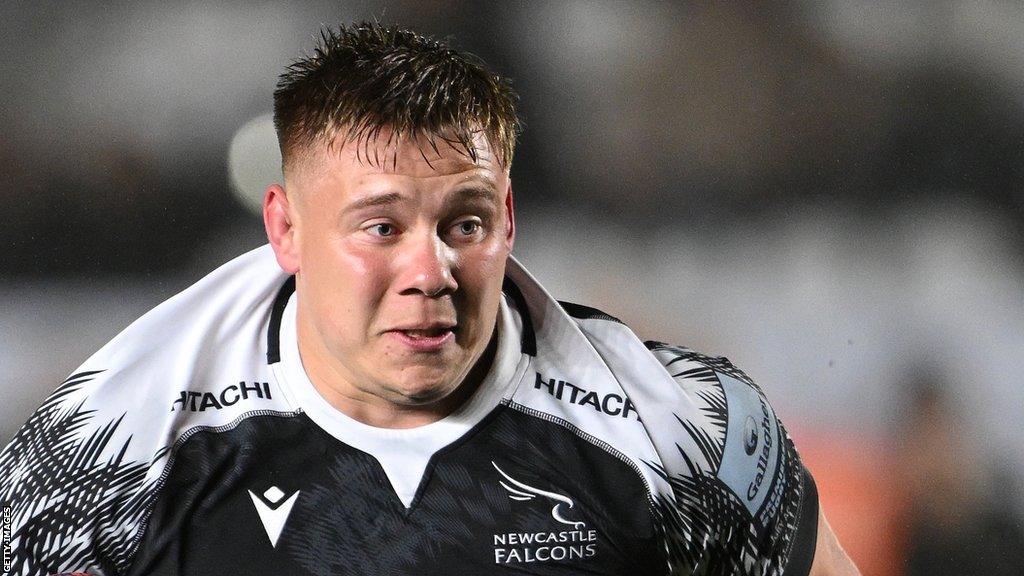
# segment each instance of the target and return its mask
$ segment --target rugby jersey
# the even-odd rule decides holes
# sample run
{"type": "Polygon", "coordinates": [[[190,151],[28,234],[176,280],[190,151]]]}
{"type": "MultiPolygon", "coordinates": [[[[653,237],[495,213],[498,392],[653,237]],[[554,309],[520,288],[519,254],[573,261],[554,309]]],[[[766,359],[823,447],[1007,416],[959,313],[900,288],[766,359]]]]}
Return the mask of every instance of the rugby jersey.
{"type": "Polygon", "coordinates": [[[411,429],[378,429],[345,416],[320,396],[303,369],[296,344],[294,279],[281,271],[267,245],[233,260],[140,318],[85,362],[45,400],[0,455],[0,502],[9,513],[10,528],[3,569],[14,576],[80,571],[98,575],[255,574],[406,574],[807,575],[814,552],[818,501],[812,480],[762,390],[725,359],[705,356],[688,349],[640,339],[615,318],[592,308],[555,301],[515,259],[509,259],[498,321],[496,358],[483,382],[462,407],[437,422],[411,429]]]}

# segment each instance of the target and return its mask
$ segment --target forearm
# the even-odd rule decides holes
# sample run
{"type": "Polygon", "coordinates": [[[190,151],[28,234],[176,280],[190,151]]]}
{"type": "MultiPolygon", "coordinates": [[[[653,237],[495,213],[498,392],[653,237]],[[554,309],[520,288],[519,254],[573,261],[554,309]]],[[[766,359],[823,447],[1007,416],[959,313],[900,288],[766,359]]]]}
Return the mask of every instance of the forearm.
{"type": "Polygon", "coordinates": [[[827,521],[824,515],[823,511],[819,511],[819,519],[815,555],[809,576],[860,576],[860,572],[843,549],[827,521]]]}

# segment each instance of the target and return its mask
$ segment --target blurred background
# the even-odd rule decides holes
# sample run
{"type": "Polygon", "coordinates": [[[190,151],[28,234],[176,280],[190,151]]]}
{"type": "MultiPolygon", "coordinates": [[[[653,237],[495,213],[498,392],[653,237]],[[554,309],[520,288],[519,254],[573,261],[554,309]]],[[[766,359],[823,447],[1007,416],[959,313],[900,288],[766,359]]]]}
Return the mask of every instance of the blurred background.
{"type": "Polygon", "coordinates": [[[479,55],[517,87],[526,124],[513,167],[519,230],[516,255],[559,299],[588,303],[623,319],[641,335],[728,357],[764,387],[816,477],[832,524],[865,575],[1019,574],[1024,546],[1020,511],[1024,501],[1024,128],[1024,4],[1001,0],[880,2],[825,0],[733,6],[724,3],[568,2],[157,2],[0,2],[0,198],[7,215],[0,230],[0,443],[4,443],[54,386],[129,322],[220,264],[264,242],[261,220],[250,207],[278,172],[268,120],[276,76],[308,48],[321,25],[369,19],[404,24],[479,55]]]}

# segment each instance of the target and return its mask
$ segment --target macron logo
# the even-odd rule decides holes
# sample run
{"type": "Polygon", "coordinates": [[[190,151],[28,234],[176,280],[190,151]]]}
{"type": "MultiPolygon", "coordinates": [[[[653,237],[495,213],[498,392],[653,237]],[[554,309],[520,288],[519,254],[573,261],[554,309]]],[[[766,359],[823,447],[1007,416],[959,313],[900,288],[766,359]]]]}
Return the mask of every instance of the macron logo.
{"type": "Polygon", "coordinates": [[[272,545],[275,548],[285,523],[299,494],[299,490],[286,499],[284,492],[276,486],[272,486],[259,496],[250,490],[248,492],[253,502],[272,545]]]}

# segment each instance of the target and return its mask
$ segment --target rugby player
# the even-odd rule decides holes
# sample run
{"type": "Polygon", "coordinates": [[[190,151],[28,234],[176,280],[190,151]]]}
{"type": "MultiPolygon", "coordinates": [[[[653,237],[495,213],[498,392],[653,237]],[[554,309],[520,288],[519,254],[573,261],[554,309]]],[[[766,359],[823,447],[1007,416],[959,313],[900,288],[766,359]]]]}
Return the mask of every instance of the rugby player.
{"type": "Polygon", "coordinates": [[[12,519],[4,570],[11,574],[403,574],[856,575],[819,509],[814,483],[762,391],[728,360],[637,337],[613,316],[585,306],[555,301],[511,255],[516,231],[510,171],[518,125],[512,88],[472,58],[405,29],[362,24],[325,31],[314,53],[287,68],[274,95],[275,121],[284,164],[284,182],[267,188],[262,211],[270,244],[240,256],[143,316],[84,363],[47,399],[0,455],[0,498],[12,519]]]}

